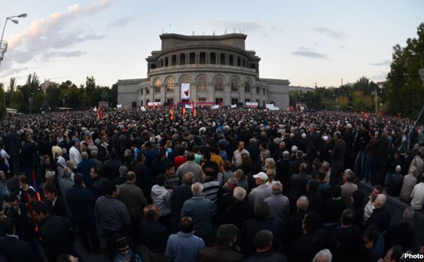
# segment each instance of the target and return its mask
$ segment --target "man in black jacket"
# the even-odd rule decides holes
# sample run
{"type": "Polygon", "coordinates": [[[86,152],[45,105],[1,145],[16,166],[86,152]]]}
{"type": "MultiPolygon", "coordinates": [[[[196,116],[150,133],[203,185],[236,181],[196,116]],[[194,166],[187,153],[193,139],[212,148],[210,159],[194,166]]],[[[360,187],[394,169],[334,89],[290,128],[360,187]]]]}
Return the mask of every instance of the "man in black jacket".
{"type": "Polygon", "coordinates": [[[115,151],[112,151],[110,155],[111,155],[111,159],[107,161],[105,161],[104,166],[104,174],[106,179],[112,180],[119,176],[119,167],[121,166],[121,162],[118,160],[117,159],[117,154],[119,154],[115,151]]]}
{"type": "Polygon", "coordinates": [[[401,222],[388,228],[388,230],[384,233],[386,250],[395,245],[401,245],[403,248],[403,250],[410,250],[411,248],[412,242],[414,238],[414,228],[410,226],[410,222],[414,216],[414,210],[411,206],[405,209],[403,214],[403,218],[401,222]]]}
{"type": "Polygon", "coordinates": [[[304,219],[302,223],[303,236],[294,244],[293,249],[293,255],[295,255],[294,259],[297,261],[303,262],[303,261],[307,262],[311,261],[318,252],[323,249],[330,249],[330,251],[334,251],[338,247],[339,243],[337,239],[333,236],[329,234],[326,230],[320,228],[321,225],[320,216],[318,213],[311,211],[306,214],[304,219]]]}
{"type": "Polygon", "coordinates": [[[20,238],[16,235],[15,224],[11,218],[5,218],[2,222],[6,235],[5,237],[0,238],[0,252],[3,253],[4,258],[8,261],[31,262],[39,261],[34,252],[27,243],[18,239],[20,238]]]}
{"type": "Polygon", "coordinates": [[[272,218],[270,218],[270,209],[266,203],[262,202],[261,204],[256,205],[254,212],[255,214],[255,218],[248,220],[244,223],[242,227],[241,232],[237,240],[237,244],[241,247],[242,253],[248,256],[255,254],[255,245],[254,240],[256,233],[262,230],[267,230],[271,231],[274,236],[274,241],[272,244],[272,249],[275,251],[279,251],[281,244],[281,235],[279,229],[279,227],[274,224],[272,218]]]}
{"type": "Polygon", "coordinates": [[[246,194],[246,190],[241,187],[236,187],[233,191],[233,196],[234,200],[232,204],[225,210],[224,217],[224,223],[228,224],[232,224],[236,225],[239,230],[241,229],[244,222],[252,218],[254,214],[253,213],[253,208],[249,202],[245,200],[246,194]]]}
{"type": "Polygon", "coordinates": [[[151,252],[153,257],[156,257],[162,255],[162,258],[166,249],[167,242],[169,235],[169,233],[165,226],[164,226],[158,222],[159,215],[159,211],[157,207],[153,205],[148,205],[143,209],[145,220],[141,224],[140,231],[139,233],[141,237],[141,241],[147,249],[151,252]]]}
{"type": "Polygon", "coordinates": [[[374,224],[378,226],[380,230],[381,233],[383,233],[387,230],[390,223],[390,217],[391,217],[390,213],[386,207],[385,206],[387,199],[385,195],[383,194],[379,194],[374,202],[375,208],[372,213],[366,224],[366,228],[367,227],[372,224],[374,224]]]}
{"type": "Polygon", "coordinates": [[[344,170],[344,161],[346,149],[346,147],[345,140],[344,142],[341,138],[341,134],[339,131],[335,132],[333,137],[335,145],[330,154],[331,158],[331,163],[330,184],[332,187],[337,184],[340,185],[342,182],[342,174],[344,170]]]}
{"type": "Polygon", "coordinates": [[[194,179],[194,175],[192,172],[188,172],[182,176],[182,181],[183,181],[182,185],[174,187],[171,197],[171,214],[173,221],[173,231],[176,232],[178,231],[180,219],[181,219],[181,213],[184,202],[189,199],[193,196],[191,189],[191,185],[193,184],[194,179]]]}
{"type": "Polygon", "coordinates": [[[12,172],[14,175],[18,175],[19,169],[19,159],[20,143],[20,139],[19,135],[15,132],[15,128],[13,125],[10,129],[10,133],[6,136],[5,147],[6,145],[6,150],[9,154],[12,166],[12,172]]]}
{"type": "Polygon", "coordinates": [[[256,249],[255,254],[243,261],[246,262],[262,262],[273,261],[286,262],[288,257],[280,253],[271,250],[273,245],[273,241],[278,241],[272,232],[268,230],[263,230],[254,235],[254,241],[256,249]]]}
{"type": "Polygon", "coordinates": [[[340,245],[337,250],[333,254],[333,261],[337,262],[340,261],[354,261],[355,259],[354,255],[356,252],[359,246],[361,238],[361,231],[358,226],[353,224],[355,216],[354,211],[350,209],[346,209],[342,214],[341,221],[341,225],[330,233],[336,238],[337,238],[340,243],[340,245]]]}
{"type": "Polygon", "coordinates": [[[374,164],[375,168],[374,180],[377,184],[382,185],[384,185],[386,172],[387,168],[387,164],[389,159],[389,149],[388,134],[386,130],[385,129],[382,133],[380,138],[378,138],[377,143],[375,154],[374,164]]]}
{"type": "Polygon", "coordinates": [[[65,218],[66,216],[66,208],[65,204],[62,199],[58,195],[58,191],[56,187],[52,184],[46,184],[43,189],[44,189],[44,194],[49,211],[50,214],[56,216],[61,216],[65,218]]]}
{"type": "Polygon", "coordinates": [[[94,213],[94,202],[95,200],[93,194],[87,189],[85,187],[83,175],[77,172],[74,177],[75,185],[68,191],[67,195],[67,199],[68,205],[74,217],[74,219],[78,228],[84,248],[87,253],[91,253],[91,249],[88,236],[88,234],[95,253],[101,253],[101,249],[99,243],[99,238],[97,233],[95,220],[94,213]]]}
{"type": "Polygon", "coordinates": [[[74,249],[72,232],[70,228],[67,224],[65,218],[58,216],[51,216],[48,211],[47,206],[41,202],[37,202],[32,205],[35,219],[39,222],[41,227],[40,230],[41,240],[45,255],[48,261],[51,262],[57,261],[58,256],[63,253],[74,254],[74,249]]]}

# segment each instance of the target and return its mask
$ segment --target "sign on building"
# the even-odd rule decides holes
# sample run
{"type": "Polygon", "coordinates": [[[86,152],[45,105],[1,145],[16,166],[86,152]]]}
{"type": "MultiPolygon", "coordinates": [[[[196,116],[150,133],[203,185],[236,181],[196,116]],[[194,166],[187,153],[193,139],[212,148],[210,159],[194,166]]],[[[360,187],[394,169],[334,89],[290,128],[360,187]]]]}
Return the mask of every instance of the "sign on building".
{"type": "Polygon", "coordinates": [[[184,100],[189,100],[190,98],[190,83],[182,83],[181,86],[181,99],[184,100]]]}
{"type": "Polygon", "coordinates": [[[249,107],[253,108],[258,107],[258,102],[245,102],[246,106],[249,107]]]}

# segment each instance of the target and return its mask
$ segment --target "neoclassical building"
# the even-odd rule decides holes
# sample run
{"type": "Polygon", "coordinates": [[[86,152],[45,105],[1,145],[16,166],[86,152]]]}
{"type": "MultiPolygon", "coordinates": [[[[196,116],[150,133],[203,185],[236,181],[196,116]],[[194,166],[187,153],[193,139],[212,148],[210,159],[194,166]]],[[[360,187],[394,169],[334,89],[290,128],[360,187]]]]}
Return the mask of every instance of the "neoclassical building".
{"type": "Polygon", "coordinates": [[[265,79],[259,77],[259,63],[260,59],[255,52],[245,49],[246,34],[229,34],[217,36],[190,36],[175,34],[163,34],[159,36],[162,41],[162,47],[160,51],[153,51],[147,59],[147,78],[118,80],[118,104],[132,108],[145,105],[149,102],[159,102],[163,104],[175,104],[182,101],[210,102],[227,105],[249,102],[257,102],[260,107],[271,103],[283,110],[289,106],[289,81],[281,79],[265,79]],[[189,95],[189,99],[182,99],[189,95]]]}

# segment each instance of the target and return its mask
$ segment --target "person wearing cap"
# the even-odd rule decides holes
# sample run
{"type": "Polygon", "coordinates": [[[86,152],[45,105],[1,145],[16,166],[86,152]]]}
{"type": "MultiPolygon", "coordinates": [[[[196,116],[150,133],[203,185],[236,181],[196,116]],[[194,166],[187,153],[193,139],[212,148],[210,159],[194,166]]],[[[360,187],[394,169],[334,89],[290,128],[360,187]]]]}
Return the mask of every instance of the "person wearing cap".
{"type": "Polygon", "coordinates": [[[267,185],[268,177],[264,172],[260,172],[252,177],[255,179],[255,180],[257,187],[253,189],[252,190],[249,195],[249,202],[255,207],[259,204],[263,202],[268,197],[272,196],[272,189],[271,187],[268,183],[267,185]]]}

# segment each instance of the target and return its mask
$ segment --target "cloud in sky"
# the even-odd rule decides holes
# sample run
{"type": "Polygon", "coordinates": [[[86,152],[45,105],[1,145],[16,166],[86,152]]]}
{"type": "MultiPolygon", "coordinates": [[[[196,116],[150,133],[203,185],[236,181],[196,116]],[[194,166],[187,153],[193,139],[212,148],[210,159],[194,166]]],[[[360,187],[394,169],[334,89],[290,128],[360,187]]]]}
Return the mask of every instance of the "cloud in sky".
{"type": "Polygon", "coordinates": [[[124,27],[133,22],[136,20],[135,16],[126,16],[128,17],[123,17],[108,24],[107,27],[108,28],[119,28],[124,27]]]}
{"type": "Polygon", "coordinates": [[[321,26],[316,26],[312,29],[322,35],[330,37],[338,40],[342,40],[347,38],[347,36],[345,32],[332,29],[332,28],[321,26]]]}
{"type": "Polygon", "coordinates": [[[371,65],[376,66],[390,66],[392,62],[391,60],[383,60],[385,61],[375,63],[371,63],[371,65]]]}
{"type": "MultiPolygon", "coordinates": [[[[101,0],[88,6],[84,7],[77,4],[69,6],[66,11],[53,13],[48,17],[36,20],[23,32],[17,34],[9,40],[9,47],[6,55],[9,61],[3,70],[12,68],[19,71],[18,64],[24,64],[39,57],[45,58],[64,57],[71,57],[76,55],[81,56],[81,51],[60,51],[65,48],[69,49],[72,46],[86,41],[99,40],[104,38],[104,36],[98,35],[86,34],[83,29],[79,29],[69,32],[65,32],[71,23],[82,17],[92,15],[109,7],[114,0],[101,0]]],[[[3,71],[1,74],[4,77],[7,73],[3,71]]]]}
{"type": "Polygon", "coordinates": [[[382,71],[376,74],[371,77],[370,76],[370,80],[371,80],[375,81],[373,82],[386,81],[387,76],[388,72],[384,71],[382,71]]]}
{"type": "Polygon", "coordinates": [[[232,20],[219,18],[215,21],[215,25],[217,25],[221,28],[228,30],[228,33],[233,33],[234,31],[238,33],[239,31],[243,32],[247,34],[250,34],[260,32],[264,33],[266,29],[264,25],[260,23],[260,21],[235,20],[232,20]]]}
{"type": "Polygon", "coordinates": [[[298,50],[293,52],[290,54],[297,56],[309,58],[325,60],[329,60],[329,59],[328,55],[314,51],[312,50],[314,49],[309,49],[302,47],[298,50]]]}

